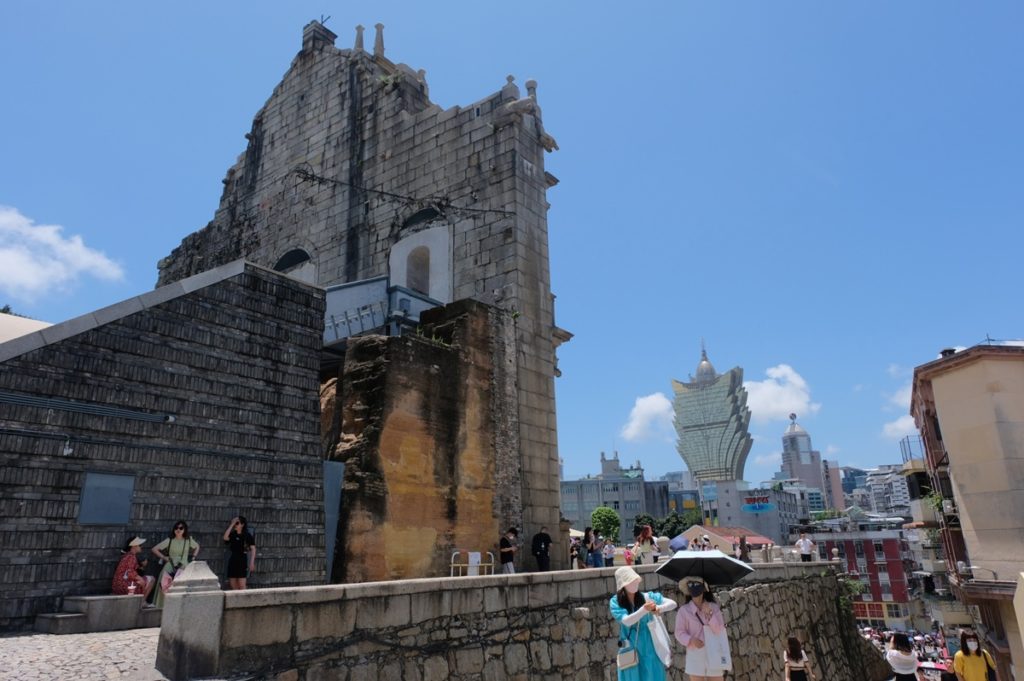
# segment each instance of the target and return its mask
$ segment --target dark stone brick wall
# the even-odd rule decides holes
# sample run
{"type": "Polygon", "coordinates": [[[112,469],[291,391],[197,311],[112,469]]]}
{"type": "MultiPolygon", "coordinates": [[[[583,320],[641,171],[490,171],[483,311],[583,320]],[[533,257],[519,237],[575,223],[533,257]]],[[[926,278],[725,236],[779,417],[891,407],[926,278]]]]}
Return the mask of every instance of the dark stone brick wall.
{"type": "Polygon", "coordinates": [[[259,551],[253,585],[266,586],[323,583],[325,576],[318,387],[324,298],[321,290],[248,264],[239,274],[6,361],[0,367],[0,391],[173,415],[174,422],[154,422],[0,402],[0,623],[3,630],[27,627],[36,613],[58,611],[62,596],[109,592],[112,574],[126,537],[135,533],[148,539],[144,551],[165,537],[174,521],[185,518],[201,547],[200,558],[223,576],[224,558],[221,536],[231,517],[242,512],[256,531],[259,551]],[[79,525],[78,518],[81,490],[87,471],[135,475],[130,521],[127,525],[79,525]]]}

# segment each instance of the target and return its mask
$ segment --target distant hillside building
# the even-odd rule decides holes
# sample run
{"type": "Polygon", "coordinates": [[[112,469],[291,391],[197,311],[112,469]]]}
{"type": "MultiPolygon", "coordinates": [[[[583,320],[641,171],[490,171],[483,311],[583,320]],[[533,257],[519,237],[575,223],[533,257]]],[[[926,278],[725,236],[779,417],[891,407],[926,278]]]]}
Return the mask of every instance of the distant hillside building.
{"type": "Polygon", "coordinates": [[[622,521],[618,541],[625,543],[632,540],[633,520],[639,514],[646,513],[656,518],[662,518],[669,514],[669,481],[645,481],[643,468],[638,460],[633,467],[621,468],[617,451],[610,459],[601,451],[601,475],[561,482],[561,508],[563,516],[579,530],[590,524],[591,515],[595,509],[602,506],[610,508],[618,512],[622,521]]]}
{"type": "Polygon", "coordinates": [[[697,481],[742,480],[746,460],[752,445],[752,439],[748,431],[750,411],[746,404],[747,394],[743,386],[743,368],[737,367],[718,375],[707,357],[706,351],[702,348],[701,359],[694,376],[687,382],[673,381],[675,422],[678,438],[677,450],[697,481]]]}

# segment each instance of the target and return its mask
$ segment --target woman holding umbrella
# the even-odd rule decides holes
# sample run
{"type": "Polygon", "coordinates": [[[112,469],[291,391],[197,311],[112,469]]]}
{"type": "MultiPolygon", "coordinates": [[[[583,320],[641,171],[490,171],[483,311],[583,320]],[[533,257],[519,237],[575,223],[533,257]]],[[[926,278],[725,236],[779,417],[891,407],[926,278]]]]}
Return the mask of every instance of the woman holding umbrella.
{"type": "Polygon", "coordinates": [[[696,576],[684,578],[680,583],[680,590],[687,596],[684,604],[677,613],[675,628],[675,637],[686,649],[685,671],[689,676],[690,681],[722,681],[724,672],[720,659],[714,659],[708,653],[704,632],[708,630],[717,635],[726,631],[721,609],[703,579],[696,576]]]}
{"type": "MultiPolygon", "coordinates": [[[[664,681],[666,665],[655,646],[652,634],[648,624],[655,618],[678,607],[676,602],[656,592],[640,592],[642,577],[631,567],[625,566],[615,570],[616,594],[611,597],[610,604],[611,614],[620,624],[620,640],[629,642],[637,651],[638,664],[629,668],[618,670],[618,681],[664,681]]],[[[659,652],[668,658],[671,653],[667,648],[659,652]]]]}

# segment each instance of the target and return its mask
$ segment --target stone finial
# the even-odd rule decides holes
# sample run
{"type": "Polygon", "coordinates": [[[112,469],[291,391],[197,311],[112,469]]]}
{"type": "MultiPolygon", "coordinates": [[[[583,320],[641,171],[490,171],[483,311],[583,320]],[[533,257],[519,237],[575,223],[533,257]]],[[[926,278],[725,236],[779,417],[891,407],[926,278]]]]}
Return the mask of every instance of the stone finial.
{"type": "Polygon", "coordinates": [[[355,26],[356,34],[354,49],[356,50],[363,51],[364,49],[364,27],[360,25],[355,26]]]}
{"type": "Polygon", "coordinates": [[[520,91],[518,87],[515,83],[515,77],[511,74],[506,77],[506,83],[501,90],[501,97],[502,101],[513,101],[519,99],[520,95],[520,91]]]}
{"type": "Polygon", "coordinates": [[[426,73],[425,69],[419,69],[417,72],[417,80],[421,87],[424,94],[429,98],[429,87],[426,80],[426,73]]]}
{"type": "Polygon", "coordinates": [[[381,22],[374,25],[376,30],[374,48],[374,56],[384,58],[384,41],[383,32],[384,26],[381,22]]]}
{"type": "Polygon", "coordinates": [[[525,85],[527,89],[528,95],[531,99],[536,99],[536,94],[537,84],[536,80],[531,79],[526,81],[525,85]]]}

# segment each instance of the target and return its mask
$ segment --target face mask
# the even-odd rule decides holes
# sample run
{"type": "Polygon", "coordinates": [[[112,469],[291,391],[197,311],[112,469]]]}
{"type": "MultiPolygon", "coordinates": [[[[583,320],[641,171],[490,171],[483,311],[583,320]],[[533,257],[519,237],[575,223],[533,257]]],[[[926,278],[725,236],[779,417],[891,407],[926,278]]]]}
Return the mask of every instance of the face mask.
{"type": "Polygon", "coordinates": [[[639,581],[633,581],[624,587],[628,593],[635,594],[639,591],[640,583],[639,581]]]}
{"type": "Polygon", "coordinates": [[[967,643],[967,647],[968,647],[970,651],[974,652],[978,650],[979,645],[977,641],[968,641],[967,643]]]}

